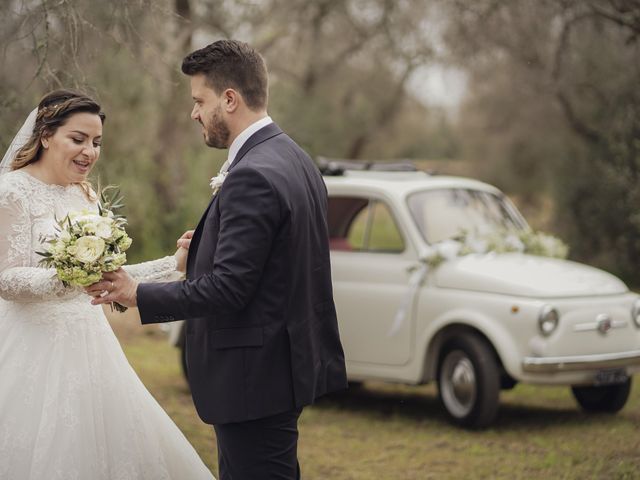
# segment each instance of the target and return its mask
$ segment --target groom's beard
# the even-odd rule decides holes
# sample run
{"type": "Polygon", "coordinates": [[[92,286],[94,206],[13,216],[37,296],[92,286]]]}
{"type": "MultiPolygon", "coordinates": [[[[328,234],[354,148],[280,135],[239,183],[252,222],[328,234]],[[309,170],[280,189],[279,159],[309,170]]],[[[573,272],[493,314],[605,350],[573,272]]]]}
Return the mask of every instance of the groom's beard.
{"type": "Polygon", "coordinates": [[[230,135],[230,131],[225,121],[222,116],[222,110],[219,105],[214,111],[209,125],[205,128],[206,132],[205,137],[205,142],[207,146],[220,149],[228,148],[228,142],[230,135]]]}

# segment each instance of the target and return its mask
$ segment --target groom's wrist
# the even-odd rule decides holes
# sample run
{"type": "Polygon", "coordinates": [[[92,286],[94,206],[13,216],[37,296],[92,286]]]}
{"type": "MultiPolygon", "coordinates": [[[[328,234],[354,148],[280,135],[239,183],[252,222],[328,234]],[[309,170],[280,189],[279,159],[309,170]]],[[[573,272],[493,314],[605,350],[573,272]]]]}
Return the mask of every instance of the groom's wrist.
{"type": "Polygon", "coordinates": [[[140,284],[138,281],[134,281],[132,291],[130,296],[130,300],[134,307],[137,307],[137,291],[140,284]]]}

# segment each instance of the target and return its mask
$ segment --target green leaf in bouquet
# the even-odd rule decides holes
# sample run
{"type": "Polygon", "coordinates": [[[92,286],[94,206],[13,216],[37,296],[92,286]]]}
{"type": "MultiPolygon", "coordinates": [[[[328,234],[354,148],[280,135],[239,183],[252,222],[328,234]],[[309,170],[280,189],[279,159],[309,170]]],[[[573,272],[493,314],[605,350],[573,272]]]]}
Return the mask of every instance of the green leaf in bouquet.
{"type": "Polygon", "coordinates": [[[105,211],[110,211],[114,214],[114,218],[119,218],[122,216],[116,216],[115,211],[124,207],[124,197],[120,193],[119,187],[112,184],[100,189],[100,200],[98,204],[100,215],[103,216],[105,211]]]}

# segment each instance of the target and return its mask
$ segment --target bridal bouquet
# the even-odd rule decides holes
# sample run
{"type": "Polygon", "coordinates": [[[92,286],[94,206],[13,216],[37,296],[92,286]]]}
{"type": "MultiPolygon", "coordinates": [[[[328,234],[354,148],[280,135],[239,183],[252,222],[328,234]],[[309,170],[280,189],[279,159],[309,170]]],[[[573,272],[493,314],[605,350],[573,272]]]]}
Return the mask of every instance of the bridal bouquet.
{"type": "MultiPolygon", "coordinates": [[[[100,195],[101,199],[98,203],[98,212],[82,211],[69,213],[64,219],[57,220],[56,235],[41,240],[48,246],[41,252],[35,252],[44,257],[39,263],[47,268],[55,268],[58,277],[65,286],[73,286],[86,287],[100,281],[104,272],[115,271],[126,263],[126,250],[131,246],[132,240],[125,231],[126,217],[114,214],[114,210],[122,207],[121,200],[115,187],[105,187],[100,195]]],[[[111,306],[122,313],[127,308],[116,303],[111,306]]]]}

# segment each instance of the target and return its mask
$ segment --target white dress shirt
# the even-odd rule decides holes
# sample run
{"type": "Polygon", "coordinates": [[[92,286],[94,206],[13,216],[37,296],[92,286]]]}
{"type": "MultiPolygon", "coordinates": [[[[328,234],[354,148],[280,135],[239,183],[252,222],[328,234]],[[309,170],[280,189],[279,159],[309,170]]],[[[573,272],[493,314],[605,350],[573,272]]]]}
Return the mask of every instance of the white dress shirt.
{"type": "Polygon", "coordinates": [[[244,144],[254,133],[273,122],[270,116],[266,116],[250,125],[237,136],[229,147],[228,158],[227,157],[228,167],[232,165],[239,151],[244,144]]]}

